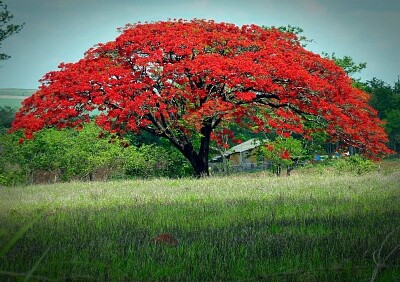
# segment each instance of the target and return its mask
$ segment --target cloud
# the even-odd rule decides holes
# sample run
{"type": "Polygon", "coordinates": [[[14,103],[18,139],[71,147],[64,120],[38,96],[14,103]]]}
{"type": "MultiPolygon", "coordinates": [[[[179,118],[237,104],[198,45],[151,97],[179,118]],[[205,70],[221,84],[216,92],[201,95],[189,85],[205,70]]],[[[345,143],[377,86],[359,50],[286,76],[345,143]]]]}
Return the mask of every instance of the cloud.
{"type": "Polygon", "coordinates": [[[299,4],[304,6],[307,10],[308,11],[314,14],[323,15],[325,15],[327,11],[327,10],[326,6],[322,5],[319,0],[304,0],[298,2],[299,4]]]}

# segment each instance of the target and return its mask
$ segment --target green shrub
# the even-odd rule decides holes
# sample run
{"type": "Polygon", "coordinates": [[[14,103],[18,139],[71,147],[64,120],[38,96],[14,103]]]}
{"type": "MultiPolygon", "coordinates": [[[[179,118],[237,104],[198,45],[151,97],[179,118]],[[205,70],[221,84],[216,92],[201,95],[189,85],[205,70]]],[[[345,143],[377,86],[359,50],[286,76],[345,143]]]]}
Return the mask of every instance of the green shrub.
{"type": "Polygon", "coordinates": [[[98,138],[102,129],[91,123],[86,125],[80,132],[73,129],[58,130],[51,128],[36,132],[34,140],[26,140],[20,145],[18,139],[22,137],[21,133],[5,134],[0,134],[0,172],[1,178],[0,183],[3,185],[11,185],[36,182],[36,175],[45,172],[57,173],[57,179],[65,180],[91,178],[92,174],[102,169],[103,179],[122,166],[123,153],[124,149],[119,143],[123,141],[116,138],[110,139],[113,136],[106,136],[106,138],[98,138]]]}
{"type": "Polygon", "coordinates": [[[360,175],[377,169],[378,167],[373,161],[366,159],[360,155],[356,155],[348,157],[332,160],[332,165],[336,172],[341,173],[352,173],[360,175]]]}
{"type": "Polygon", "coordinates": [[[273,170],[276,171],[277,175],[281,175],[281,170],[283,166],[291,167],[295,164],[294,158],[299,158],[306,154],[306,152],[303,147],[302,141],[294,138],[290,136],[289,138],[279,137],[275,138],[275,140],[266,142],[260,149],[263,159],[267,159],[273,162],[273,170]]]}
{"type": "Polygon", "coordinates": [[[0,169],[0,186],[14,186],[25,183],[24,178],[25,180],[25,175],[22,170],[17,167],[13,169],[0,169]]]}
{"type": "Polygon", "coordinates": [[[166,148],[161,146],[151,145],[143,145],[139,147],[132,146],[128,147],[124,153],[125,157],[124,166],[125,174],[129,177],[139,177],[143,178],[156,177],[180,177],[187,176],[192,174],[191,167],[178,151],[177,153],[173,148],[166,148]]]}
{"type": "Polygon", "coordinates": [[[0,184],[9,186],[42,182],[67,181],[76,179],[85,180],[102,180],[112,178],[130,178],[169,177],[184,177],[192,174],[192,168],[183,156],[176,149],[161,143],[149,145],[131,146],[124,148],[130,141],[108,134],[101,138],[97,137],[104,134],[101,129],[92,123],[88,123],[82,130],[66,129],[59,130],[52,128],[45,129],[36,133],[34,140],[26,140],[20,145],[19,140],[23,135],[19,132],[8,134],[0,134],[0,184]]]}

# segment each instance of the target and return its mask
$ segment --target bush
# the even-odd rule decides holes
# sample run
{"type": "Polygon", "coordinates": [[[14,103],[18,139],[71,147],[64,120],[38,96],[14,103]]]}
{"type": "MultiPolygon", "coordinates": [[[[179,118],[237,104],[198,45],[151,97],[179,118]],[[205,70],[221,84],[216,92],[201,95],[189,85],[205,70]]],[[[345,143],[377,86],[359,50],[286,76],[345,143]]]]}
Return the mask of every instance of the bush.
{"type": "Polygon", "coordinates": [[[14,186],[25,183],[25,175],[22,170],[21,170],[17,167],[13,169],[8,169],[0,168],[0,186],[14,186]]]}
{"type": "Polygon", "coordinates": [[[260,147],[261,154],[263,155],[263,159],[269,159],[273,164],[273,170],[280,176],[282,167],[285,166],[288,168],[288,175],[292,169],[295,162],[293,158],[299,158],[304,156],[306,152],[303,147],[302,141],[294,138],[290,136],[291,137],[286,138],[282,137],[278,137],[273,141],[269,141],[264,144],[264,146],[260,147]]]}
{"type": "Polygon", "coordinates": [[[0,185],[13,185],[25,183],[46,182],[52,182],[58,179],[64,180],[79,179],[91,179],[93,174],[101,169],[102,173],[101,179],[105,179],[115,171],[123,167],[121,162],[124,150],[120,144],[121,141],[116,138],[110,139],[111,135],[104,138],[97,138],[102,130],[92,123],[85,125],[84,130],[78,131],[71,129],[65,129],[61,130],[51,129],[45,129],[36,133],[34,140],[25,140],[22,144],[18,144],[21,133],[6,134],[0,135],[0,185]],[[56,176],[46,180],[44,176],[56,174],[56,176]]]}
{"type": "Polygon", "coordinates": [[[14,108],[7,106],[0,106],[0,134],[3,133],[5,133],[11,126],[12,121],[14,120],[14,116],[16,112],[16,108],[14,108]]]}
{"type": "Polygon", "coordinates": [[[174,148],[161,143],[157,144],[125,147],[130,141],[110,134],[98,139],[99,134],[104,135],[101,129],[92,123],[85,125],[82,130],[66,129],[59,130],[51,128],[36,132],[34,140],[25,140],[22,144],[18,144],[22,134],[18,132],[11,134],[0,134],[0,186],[11,186],[25,184],[74,180],[105,180],[111,178],[124,178],[175,177],[182,177],[192,175],[192,168],[185,158],[174,148]]]}
{"type": "Polygon", "coordinates": [[[124,165],[125,174],[129,177],[139,177],[143,178],[158,177],[182,177],[192,175],[192,168],[183,156],[178,152],[172,148],[166,148],[161,146],[151,145],[142,145],[139,147],[131,146],[126,149],[124,165]]]}
{"type": "Polygon", "coordinates": [[[377,169],[378,167],[373,161],[366,159],[359,155],[356,155],[348,157],[332,160],[332,165],[336,172],[341,173],[352,173],[360,175],[377,169]]]}

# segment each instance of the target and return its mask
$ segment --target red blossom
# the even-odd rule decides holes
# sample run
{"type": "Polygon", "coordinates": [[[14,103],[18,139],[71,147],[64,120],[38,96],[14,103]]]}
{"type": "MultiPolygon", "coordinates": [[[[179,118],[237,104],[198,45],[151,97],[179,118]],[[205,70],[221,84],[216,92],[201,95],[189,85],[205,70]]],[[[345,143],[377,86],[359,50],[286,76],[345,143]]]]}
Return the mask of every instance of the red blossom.
{"type": "Polygon", "coordinates": [[[286,150],[285,150],[280,154],[282,155],[280,155],[282,159],[290,159],[290,157],[291,157],[289,152],[286,150]]]}
{"type": "Polygon", "coordinates": [[[271,144],[265,144],[265,146],[271,153],[274,149],[274,146],[271,144]]]}

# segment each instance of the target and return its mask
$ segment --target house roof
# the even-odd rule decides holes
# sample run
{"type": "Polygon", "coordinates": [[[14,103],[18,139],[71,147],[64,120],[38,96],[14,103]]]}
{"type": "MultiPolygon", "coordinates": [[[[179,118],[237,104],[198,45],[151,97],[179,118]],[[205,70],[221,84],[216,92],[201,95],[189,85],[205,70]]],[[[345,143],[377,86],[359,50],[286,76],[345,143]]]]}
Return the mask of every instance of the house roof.
{"type": "Polygon", "coordinates": [[[226,151],[226,155],[227,153],[229,155],[234,153],[247,151],[255,148],[261,145],[261,144],[260,140],[256,139],[253,138],[240,144],[233,147],[226,151]]]}

